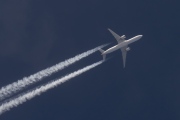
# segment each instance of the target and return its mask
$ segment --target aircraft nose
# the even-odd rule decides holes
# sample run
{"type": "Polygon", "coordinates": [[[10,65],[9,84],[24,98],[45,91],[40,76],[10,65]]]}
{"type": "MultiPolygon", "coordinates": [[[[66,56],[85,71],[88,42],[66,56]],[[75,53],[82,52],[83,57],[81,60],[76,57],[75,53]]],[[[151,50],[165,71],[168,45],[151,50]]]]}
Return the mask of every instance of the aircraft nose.
{"type": "Polygon", "coordinates": [[[144,35],[139,35],[139,38],[142,38],[143,36],[144,35]]]}

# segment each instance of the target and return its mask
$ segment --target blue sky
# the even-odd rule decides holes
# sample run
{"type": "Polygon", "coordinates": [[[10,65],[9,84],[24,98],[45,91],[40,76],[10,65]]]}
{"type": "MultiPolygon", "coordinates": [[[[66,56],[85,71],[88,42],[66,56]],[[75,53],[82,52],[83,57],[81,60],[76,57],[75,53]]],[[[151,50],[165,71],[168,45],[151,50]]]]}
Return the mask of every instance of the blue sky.
{"type": "MultiPolygon", "coordinates": [[[[180,23],[179,6],[180,2],[176,1],[162,0],[155,1],[145,0],[64,0],[7,0],[0,0],[0,44],[0,85],[1,87],[24,77],[30,75],[90,49],[106,43],[112,43],[104,49],[116,45],[116,41],[106,28],[110,28],[120,35],[126,34],[127,39],[139,34],[143,34],[143,38],[134,44],[130,45],[131,49],[127,55],[127,62],[125,70],[123,68],[121,52],[117,51],[107,56],[112,58],[98,67],[87,72],[33,99],[1,115],[0,119],[5,120],[12,120],[16,119],[23,120],[37,120],[41,119],[46,120],[50,119],[55,120],[61,119],[66,120],[93,120],[160,120],[180,120],[180,96],[179,92],[180,78],[179,71],[180,73],[180,46],[179,33],[180,23]]],[[[41,82],[30,87],[24,90],[25,91],[39,85],[46,83],[51,80],[58,78],[102,59],[99,52],[98,52],[55,74],[41,82]]]]}

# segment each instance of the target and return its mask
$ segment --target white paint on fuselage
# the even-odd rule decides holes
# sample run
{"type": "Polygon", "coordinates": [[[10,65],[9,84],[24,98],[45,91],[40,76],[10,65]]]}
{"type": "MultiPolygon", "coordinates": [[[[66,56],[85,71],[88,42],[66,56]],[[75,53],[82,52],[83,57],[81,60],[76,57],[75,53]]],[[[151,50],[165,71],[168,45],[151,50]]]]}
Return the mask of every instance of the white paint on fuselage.
{"type": "Polygon", "coordinates": [[[105,51],[104,51],[103,55],[106,54],[113,52],[117,50],[130,44],[138,40],[142,37],[142,35],[138,35],[134,37],[129,39],[130,40],[126,40],[110,48],[105,51]]]}

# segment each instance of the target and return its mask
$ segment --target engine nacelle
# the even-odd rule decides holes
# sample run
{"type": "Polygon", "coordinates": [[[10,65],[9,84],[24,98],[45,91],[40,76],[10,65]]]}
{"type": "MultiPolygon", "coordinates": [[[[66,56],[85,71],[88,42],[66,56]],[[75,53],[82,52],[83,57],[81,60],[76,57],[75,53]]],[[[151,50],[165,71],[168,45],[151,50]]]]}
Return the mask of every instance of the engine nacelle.
{"type": "Polygon", "coordinates": [[[122,35],[121,38],[124,39],[127,37],[124,35],[122,35]]]}
{"type": "Polygon", "coordinates": [[[128,47],[127,46],[126,51],[129,51],[130,49],[130,47],[128,47]]]}

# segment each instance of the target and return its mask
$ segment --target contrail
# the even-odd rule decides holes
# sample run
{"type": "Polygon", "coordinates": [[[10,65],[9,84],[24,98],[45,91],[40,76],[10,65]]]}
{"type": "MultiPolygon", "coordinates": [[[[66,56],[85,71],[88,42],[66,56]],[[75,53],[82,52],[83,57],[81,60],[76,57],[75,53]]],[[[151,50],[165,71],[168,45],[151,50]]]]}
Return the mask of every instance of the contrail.
{"type": "Polygon", "coordinates": [[[82,53],[64,61],[57,64],[53,66],[38,72],[34,74],[29,76],[30,77],[25,77],[22,79],[12,83],[13,84],[10,84],[1,88],[0,91],[0,100],[2,100],[10,96],[15,93],[16,93],[24,88],[37,82],[48,76],[49,76],[54,73],[59,71],[60,70],[61,70],[70,65],[92,54],[98,50],[100,50],[98,49],[104,47],[108,44],[104,44],[104,45],[99,46],[95,48],[82,53]]]}
{"type": "Polygon", "coordinates": [[[47,84],[33,90],[23,94],[15,98],[8,101],[9,102],[4,102],[0,107],[0,115],[14,107],[16,107],[21,104],[33,98],[38,95],[39,95],[44,92],[46,92],[46,91],[55,87],[65,82],[70,79],[75,77],[93,68],[101,64],[102,62],[103,64],[103,61],[99,61],[99,62],[94,63],[90,65],[78,70],[63,77],[57,80],[51,82],[47,84]]]}

